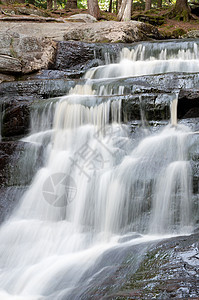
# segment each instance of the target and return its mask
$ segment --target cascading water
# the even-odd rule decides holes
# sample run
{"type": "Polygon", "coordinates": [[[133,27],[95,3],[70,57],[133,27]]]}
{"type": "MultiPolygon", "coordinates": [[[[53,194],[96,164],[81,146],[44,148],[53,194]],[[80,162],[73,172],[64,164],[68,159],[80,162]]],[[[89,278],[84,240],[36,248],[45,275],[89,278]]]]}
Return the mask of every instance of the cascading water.
{"type": "Polygon", "coordinates": [[[174,234],[189,233],[194,226],[192,215],[192,196],[191,167],[188,159],[189,141],[192,137],[191,130],[187,127],[177,124],[176,110],[177,100],[171,106],[171,123],[154,134],[145,128],[145,137],[135,141],[131,137],[131,130],[129,126],[122,123],[121,101],[112,100],[107,97],[101,103],[99,95],[107,96],[124,92],[122,84],[116,91],[112,89],[111,82],[116,77],[132,76],[174,71],[185,72],[198,72],[198,46],[192,43],[193,48],[183,48],[173,53],[160,48],[159,53],[147,54],[145,47],[139,46],[131,51],[124,49],[121,54],[122,59],[120,63],[94,68],[85,75],[87,82],[85,86],[78,85],[66,96],[48,101],[40,114],[35,110],[32,117],[32,134],[24,139],[30,150],[24,160],[37,160],[37,150],[41,145],[44,149],[43,158],[43,166],[36,174],[30,186],[12,215],[1,227],[0,236],[0,299],[29,300],[45,300],[87,299],[84,292],[92,283],[93,278],[98,278],[103,269],[93,267],[107,250],[112,251],[121,247],[121,242],[123,238],[122,248],[126,243],[137,244],[174,234]],[[98,80],[104,79],[104,84],[97,85],[98,80]],[[136,239],[133,238],[135,231],[139,234],[136,239]]]}

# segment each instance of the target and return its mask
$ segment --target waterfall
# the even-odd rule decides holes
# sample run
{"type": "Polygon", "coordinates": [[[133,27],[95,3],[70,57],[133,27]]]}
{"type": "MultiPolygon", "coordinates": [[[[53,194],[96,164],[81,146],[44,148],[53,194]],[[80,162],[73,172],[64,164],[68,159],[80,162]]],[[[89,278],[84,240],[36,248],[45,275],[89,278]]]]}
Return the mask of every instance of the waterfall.
{"type": "Polygon", "coordinates": [[[84,78],[88,80],[84,86],[78,85],[66,96],[45,101],[41,106],[36,103],[32,113],[31,134],[22,140],[26,142],[28,148],[24,162],[24,168],[30,159],[36,163],[39,158],[38,148],[43,147],[42,165],[35,175],[28,189],[13,213],[1,227],[0,232],[0,299],[25,300],[53,300],[80,299],[93,280],[105,271],[99,267],[96,271],[94,267],[106,251],[113,251],[128,244],[136,244],[173,235],[191,232],[194,228],[192,202],[192,172],[189,160],[189,148],[192,138],[191,129],[181,124],[177,124],[177,97],[171,105],[171,121],[164,127],[154,132],[147,129],[144,111],[141,112],[145,133],[144,137],[132,138],[131,126],[122,122],[122,100],[112,100],[109,96],[114,94],[119,95],[123,93],[122,81],[117,90],[112,89],[114,78],[166,72],[199,72],[198,47],[193,42],[191,48],[182,48],[172,54],[168,43],[168,49],[161,49],[157,55],[157,48],[151,49],[149,54],[143,44],[132,50],[122,49],[120,62],[94,68],[88,71],[84,78]],[[134,238],[136,231],[138,238],[134,238]],[[102,84],[98,85],[100,79],[102,84]]]}
{"type": "Polygon", "coordinates": [[[171,115],[171,123],[173,126],[177,126],[177,110],[178,100],[178,96],[176,96],[176,97],[171,103],[171,109],[170,107],[171,115]]]}

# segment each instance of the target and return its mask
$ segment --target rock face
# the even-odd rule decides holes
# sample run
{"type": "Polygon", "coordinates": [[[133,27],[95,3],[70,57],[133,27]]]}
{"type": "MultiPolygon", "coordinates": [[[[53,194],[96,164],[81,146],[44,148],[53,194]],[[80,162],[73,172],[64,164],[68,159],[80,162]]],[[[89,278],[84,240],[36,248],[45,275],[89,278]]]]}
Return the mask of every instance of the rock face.
{"type": "Polygon", "coordinates": [[[102,43],[107,42],[114,43],[118,42],[129,43],[146,40],[157,39],[161,39],[161,36],[157,29],[151,25],[135,21],[121,22],[110,21],[108,22],[99,22],[91,25],[84,24],[78,27],[69,29],[64,36],[64,40],[76,40],[85,42],[102,43]]]}
{"type": "Polygon", "coordinates": [[[178,118],[194,118],[199,117],[199,90],[197,89],[187,89],[185,90],[181,90],[179,94],[178,109],[178,118]]]}
{"type": "Polygon", "coordinates": [[[19,23],[10,21],[8,22],[4,21],[0,22],[0,32],[4,33],[8,36],[17,33],[24,36],[33,36],[39,38],[49,38],[56,41],[71,40],[77,40],[79,35],[79,41],[90,42],[104,42],[108,41],[113,42],[122,41],[120,42],[130,43],[136,41],[148,40],[153,39],[161,39],[163,38],[156,28],[154,26],[144,23],[135,21],[123,22],[108,21],[100,22],[89,24],[85,24],[85,22],[45,23],[23,22],[19,23]],[[75,34],[73,37],[73,32],[75,34]]]}
{"type": "Polygon", "coordinates": [[[46,38],[40,38],[28,36],[21,35],[17,33],[8,34],[0,31],[0,73],[28,73],[42,69],[47,68],[54,58],[56,49],[56,43],[46,38]]]}
{"type": "Polygon", "coordinates": [[[76,41],[63,41],[58,43],[57,52],[55,62],[52,68],[55,70],[63,71],[67,72],[69,77],[74,78],[78,78],[83,75],[89,69],[96,66],[101,65],[106,63],[108,56],[111,61],[116,61],[119,56],[121,50],[124,46],[122,43],[116,44],[87,43],[76,41]]]}
{"type": "Polygon", "coordinates": [[[142,245],[143,249],[139,248],[135,250],[135,246],[132,247],[131,252],[128,256],[128,263],[126,263],[124,259],[120,267],[116,268],[114,273],[108,276],[103,274],[104,281],[102,285],[96,282],[96,288],[92,295],[93,296],[87,295],[87,297],[106,300],[129,299],[139,300],[140,299],[198,299],[199,286],[198,281],[199,255],[198,257],[198,242],[199,234],[196,233],[189,236],[181,236],[161,241],[155,245],[155,244],[146,244],[142,245]],[[131,269],[133,264],[135,269],[131,269]],[[134,254],[137,250],[137,256],[134,254]]]}
{"type": "MultiPolygon", "coordinates": [[[[59,58],[55,60],[57,45],[56,41],[64,39],[67,40],[100,43],[108,42],[113,43],[119,42],[124,43],[128,43],[145,40],[156,39],[160,39],[161,36],[156,28],[151,25],[135,21],[123,22],[105,21],[107,22],[98,22],[90,24],[85,24],[85,22],[95,21],[93,17],[88,15],[83,15],[84,20],[77,24],[69,22],[64,24],[60,23],[48,24],[25,23],[21,22],[19,25],[13,22],[0,22],[0,81],[13,80],[4,76],[6,75],[18,75],[30,73],[44,69],[48,69],[51,64],[59,66],[59,58]]],[[[69,58],[66,64],[75,66],[73,56],[78,59],[79,63],[75,63],[75,65],[81,64],[83,59],[85,64],[85,57],[92,56],[93,61],[96,47],[92,46],[67,45],[65,43],[65,47],[68,52],[68,57],[72,57],[72,62],[68,64],[69,58]]],[[[87,65],[87,69],[98,64],[96,60],[87,65]]],[[[59,57],[64,48],[63,45],[58,47],[59,57]]],[[[78,69],[82,76],[82,65],[78,69]]],[[[80,14],[77,18],[82,17],[80,14]]]]}
{"type": "Polygon", "coordinates": [[[13,137],[14,136],[22,135],[26,134],[29,127],[29,103],[26,101],[19,101],[21,102],[16,101],[12,101],[6,105],[6,109],[4,110],[4,114],[2,130],[2,135],[7,137],[9,136],[13,137]]]}

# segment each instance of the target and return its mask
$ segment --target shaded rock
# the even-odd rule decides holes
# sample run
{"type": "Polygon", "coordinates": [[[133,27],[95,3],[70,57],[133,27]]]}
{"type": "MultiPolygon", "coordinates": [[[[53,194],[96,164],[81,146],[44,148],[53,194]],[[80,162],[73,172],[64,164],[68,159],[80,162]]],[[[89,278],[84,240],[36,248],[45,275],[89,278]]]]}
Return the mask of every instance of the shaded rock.
{"type": "Polygon", "coordinates": [[[123,22],[118,22],[112,21],[106,22],[100,22],[92,24],[92,27],[86,24],[82,24],[80,28],[70,28],[64,36],[64,40],[69,40],[100,43],[107,42],[114,43],[118,42],[129,43],[139,41],[155,39],[161,39],[161,36],[156,27],[154,27],[151,25],[135,21],[123,22]]]}
{"type": "MultiPolygon", "coordinates": [[[[134,120],[140,120],[140,109],[144,109],[147,120],[168,120],[170,117],[170,103],[181,86],[186,88],[181,90],[179,95],[178,114],[178,118],[194,117],[198,117],[198,110],[194,109],[199,106],[199,91],[195,88],[199,83],[199,78],[198,74],[187,75],[174,73],[170,74],[146,76],[119,79],[99,80],[93,82],[93,89],[99,92],[102,86],[111,90],[114,95],[108,98],[113,99],[122,100],[123,115],[122,117],[124,122],[128,122],[134,120]],[[118,95],[118,90],[123,85],[123,95],[118,95]]],[[[34,75],[32,80],[12,82],[5,82],[0,85],[0,98],[3,105],[3,126],[2,131],[3,137],[15,136],[22,135],[28,132],[29,122],[29,113],[30,105],[36,100],[56,97],[68,94],[69,90],[77,84],[77,80],[70,80],[65,78],[59,79],[52,79],[44,80],[39,79],[35,80],[34,75]]],[[[78,80],[78,84],[83,85],[86,80],[78,80]]],[[[102,101],[107,101],[106,96],[98,98],[102,101]]],[[[62,76],[66,76],[64,70],[62,76]]],[[[55,70],[53,77],[57,74],[55,70]]]]}
{"type": "Polygon", "coordinates": [[[195,88],[196,89],[182,89],[179,94],[178,105],[178,118],[195,118],[199,117],[199,90],[195,88]]]}
{"type": "Polygon", "coordinates": [[[35,15],[43,17],[49,17],[50,15],[49,13],[43,10],[39,10],[39,9],[31,5],[27,4],[26,6],[21,6],[21,7],[19,6],[14,8],[15,14],[28,15],[35,15]]]}
{"type": "Polygon", "coordinates": [[[56,62],[53,68],[57,70],[64,70],[68,69],[72,67],[73,68],[77,65],[83,64],[82,65],[86,64],[89,60],[93,60],[95,57],[95,52],[94,54],[95,49],[94,45],[78,42],[59,42],[58,45],[56,57],[56,62]]]}
{"type": "Polygon", "coordinates": [[[121,49],[125,46],[122,44],[101,44],[87,43],[76,41],[64,41],[58,43],[57,53],[56,55],[55,64],[51,67],[56,70],[63,70],[68,72],[69,77],[73,78],[77,78],[83,75],[89,68],[97,66],[106,63],[108,58],[110,62],[111,61],[116,61],[119,56],[121,49]]]}
{"type": "MultiPolygon", "coordinates": [[[[64,95],[68,93],[70,89],[76,85],[76,80],[59,79],[41,80],[37,80],[19,81],[11,82],[7,82],[1,83],[0,88],[0,97],[1,103],[8,103],[12,100],[25,101],[31,101],[35,99],[45,99],[58,96],[64,95]]],[[[81,80],[80,83],[81,85],[81,80]]]]}
{"type": "Polygon", "coordinates": [[[71,21],[80,22],[89,23],[93,23],[97,22],[97,19],[89,14],[76,14],[74,15],[73,15],[67,18],[66,20],[71,21]]]}
{"type": "Polygon", "coordinates": [[[160,16],[149,15],[140,13],[136,14],[133,14],[132,16],[132,20],[134,20],[142,22],[146,22],[154,26],[158,26],[164,24],[164,17],[160,16]]]}
{"type": "Polygon", "coordinates": [[[142,94],[142,95],[141,99],[139,95],[135,95],[123,97],[122,102],[122,106],[123,120],[125,123],[134,120],[140,120],[141,118],[141,109],[144,113],[147,121],[154,120],[152,121],[159,120],[168,120],[170,117],[170,104],[174,97],[174,95],[172,94],[156,94],[152,93],[150,94],[142,94]]]}
{"type": "Polygon", "coordinates": [[[8,181],[8,171],[7,167],[11,157],[16,149],[18,144],[18,142],[14,142],[8,141],[10,142],[0,142],[0,187],[8,181]]]}
{"type": "Polygon", "coordinates": [[[197,16],[199,16],[199,6],[197,2],[193,3],[190,3],[191,13],[197,16]]]}
{"type": "Polygon", "coordinates": [[[0,83],[4,82],[8,82],[16,80],[15,79],[15,77],[14,76],[2,74],[0,72],[0,83]]]}
{"type": "Polygon", "coordinates": [[[62,79],[73,78],[71,73],[73,72],[68,71],[50,70],[41,70],[35,73],[28,74],[21,76],[21,80],[25,81],[26,80],[35,80],[42,79],[40,80],[53,79],[62,79]]]}
{"type": "Polygon", "coordinates": [[[43,17],[48,17],[52,15],[48,12],[44,10],[38,8],[33,5],[26,3],[28,4],[20,5],[12,5],[12,7],[7,6],[5,9],[3,7],[1,10],[4,15],[35,15],[43,17]]]}
{"type": "Polygon", "coordinates": [[[26,134],[29,127],[29,103],[25,102],[21,102],[11,101],[10,103],[6,105],[6,109],[3,111],[2,130],[2,136],[6,137],[11,136],[15,136],[22,135],[26,134]]]}
{"type": "Polygon", "coordinates": [[[55,80],[35,80],[27,81],[9,82],[1,83],[0,88],[1,109],[3,114],[2,123],[2,137],[14,137],[26,134],[29,129],[29,122],[30,108],[34,100],[43,99],[60,96],[68,93],[70,89],[76,85],[76,81],[69,80],[63,79],[59,80],[53,79],[55,80]]]}

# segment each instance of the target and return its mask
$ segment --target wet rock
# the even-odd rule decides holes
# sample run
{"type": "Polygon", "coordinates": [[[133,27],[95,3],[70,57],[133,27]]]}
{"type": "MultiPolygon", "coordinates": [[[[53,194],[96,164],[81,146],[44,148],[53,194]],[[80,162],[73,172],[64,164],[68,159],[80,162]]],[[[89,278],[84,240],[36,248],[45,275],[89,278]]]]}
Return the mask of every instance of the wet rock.
{"type": "Polygon", "coordinates": [[[87,42],[96,43],[102,43],[106,42],[113,43],[119,42],[128,43],[139,41],[155,39],[161,39],[161,36],[156,27],[153,27],[152,25],[139,22],[135,21],[124,22],[120,22],[110,21],[108,22],[100,22],[92,24],[92,27],[86,24],[82,24],[80,28],[70,28],[64,36],[64,40],[70,40],[87,42]]]}
{"type": "MultiPolygon", "coordinates": [[[[73,71],[72,73],[70,70],[66,71],[52,70],[41,70],[35,73],[28,74],[21,76],[21,80],[24,81],[35,80],[42,79],[40,80],[57,79],[61,79],[74,78],[76,75],[75,73],[73,78],[73,71]]],[[[78,74],[77,77],[79,78],[78,74]]]]}
{"type": "Polygon", "coordinates": [[[111,62],[116,61],[119,56],[119,54],[124,45],[120,44],[103,44],[85,43],[77,41],[65,41],[63,42],[59,42],[58,45],[55,63],[52,68],[56,70],[68,71],[69,77],[74,78],[80,77],[80,76],[84,75],[86,71],[90,69],[91,67],[95,67],[99,65],[104,64],[109,60],[111,62]]]}
{"type": "Polygon", "coordinates": [[[0,142],[0,186],[1,186],[6,183],[7,183],[9,175],[8,174],[8,166],[10,159],[17,147],[19,142],[14,141],[10,141],[8,142],[0,142]]]}
{"type": "MultiPolygon", "coordinates": [[[[197,233],[190,236],[183,236],[174,238],[160,242],[157,246],[151,248],[146,255],[144,259],[135,273],[128,281],[123,288],[123,294],[125,290],[132,293],[136,291],[139,294],[133,299],[151,299],[155,298],[162,299],[168,299],[173,298],[177,299],[182,298],[184,299],[188,297],[191,298],[197,297],[199,290],[198,275],[199,261],[198,242],[199,234],[197,233]]],[[[119,299],[114,296],[110,299],[119,299]]],[[[108,296],[102,299],[109,299],[108,296]]]]}
{"type": "MultiPolygon", "coordinates": [[[[124,249],[120,249],[121,254],[121,264],[116,266],[114,261],[112,261],[112,270],[110,271],[109,263],[103,262],[106,267],[102,274],[98,275],[91,287],[87,292],[87,296],[96,299],[110,300],[123,299],[172,299],[196,299],[199,291],[198,273],[199,263],[198,240],[199,234],[196,233],[189,236],[182,236],[164,240],[151,242],[142,244],[142,250],[140,245],[131,246],[125,253],[124,249]],[[101,280],[104,275],[104,281],[101,280]]],[[[87,299],[82,295],[82,299],[87,299]]]]}
{"type": "Polygon", "coordinates": [[[16,136],[23,135],[27,133],[29,126],[29,106],[30,102],[26,101],[20,101],[22,102],[15,101],[11,101],[6,105],[6,109],[3,111],[2,128],[2,135],[3,137],[16,136]]]}
{"type": "MultiPolygon", "coordinates": [[[[21,101],[26,100],[28,101],[36,99],[45,99],[53,97],[60,96],[67,94],[71,88],[75,86],[77,82],[75,80],[61,79],[56,79],[42,80],[36,79],[38,80],[19,81],[11,82],[7,82],[1,83],[0,88],[0,103],[7,103],[13,100],[21,101]]],[[[85,82],[83,79],[82,84],[85,82]]],[[[81,85],[81,80],[79,82],[81,85]]]]}
{"type": "Polygon", "coordinates": [[[17,204],[22,195],[26,188],[20,184],[20,186],[14,186],[11,179],[13,176],[13,170],[17,167],[17,163],[20,156],[23,152],[24,148],[24,143],[20,141],[9,141],[7,142],[0,142],[0,223],[4,221],[6,217],[8,218],[13,209],[17,204]]]}
{"type": "Polygon", "coordinates": [[[156,94],[152,93],[150,94],[142,94],[141,98],[139,95],[134,96],[130,96],[124,97],[123,101],[122,102],[122,106],[123,118],[124,122],[128,122],[134,120],[139,120],[141,119],[141,115],[142,111],[145,116],[146,120],[150,121],[151,120],[168,120],[170,117],[170,104],[173,99],[174,95],[172,94],[156,94]]]}
{"type": "Polygon", "coordinates": [[[66,20],[71,21],[79,22],[88,23],[93,23],[97,22],[97,19],[89,14],[76,14],[74,15],[73,15],[67,18],[66,20]]]}
{"type": "MultiPolygon", "coordinates": [[[[124,122],[141,119],[140,112],[141,108],[144,112],[147,120],[169,120],[170,116],[170,102],[176,97],[175,92],[177,93],[176,86],[178,88],[182,86],[189,87],[199,84],[199,76],[196,74],[187,75],[185,74],[171,74],[135,77],[102,81],[93,82],[93,89],[98,91],[103,85],[117,95],[120,87],[123,86],[123,95],[113,96],[108,98],[122,100],[123,109],[122,116],[124,122]]],[[[0,85],[0,91],[1,103],[3,106],[3,124],[2,131],[3,137],[15,136],[22,135],[28,132],[29,124],[29,113],[30,105],[36,100],[40,100],[64,95],[68,94],[69,90],[77,84],[77,80],[70,80],[65,78],[61,79],[51,79],[47,80],[35,79],[33,75],[33,80],[10,82],[5,82],[0,85]]],[[[197,117],[198,115],[199,93],[197,88],[181,90],[179,95],[178,114],[178,118],[197,117]]],[[[78,84],[84,84],[86,80],[78,80],[78,84]]],[[[100,97],[101,101],[106,101],[106,97],[100,97]]],[[[53,77],[57,74],[55,69],[53,77]]],[[[64,70],[62,76],[66,76],[64,70]]],[[[88,56],[92,56],[92,51],[88,56]]],[[[66,63],[70,64],[70,60],[66,63]]],[[[65,66],[60,63],[60,66],[65,66]]],[[[43,74],[49,74],[49,72],[43,74]]]]}
{"type": "Polygon", "coordinates": [[[195,118],[199,117],[199,90],[195,88],[196,89],[182,89],[179,94],[178,107],[178,118],[195,118]]]}
{"type": "Polygon", "coordinates": [[[77,42],[59,42],[57,52],[55,65],[52,67],[56,70],[66,70],[70,68],[73,68],[78,65],[78,66],[82,65],[82,66],[86,65],[88,61],[93,60],[94,60],[95,56],[94,52],[95,48],[92,44],[90,45],[85,43],[77,42]]]}
{"type": "Polygon", "coordinates": [[[3,138],[8,137],[12,137],[26,134],[29,129],[29,118],[30,108],[33,102],[40,99],[40,100],[59,96],[64,95],[68,93],[70,89],[76,85],[76,81],[69,80],[65,79],[57,80],[40,80],[5,82],[0,85],[0,101],[3,118],[2,119],[2,134],[3,138]]]}
{"type": "Polygon", "coordinates": [[[13,210],[19,202],[19,201],[21,198],[27,187],[23,186],[18,186],[14,187],[8,186],[10,187],[1,187],[0,192],[0,223],[1,223],[10,216],[13,210]]]}

